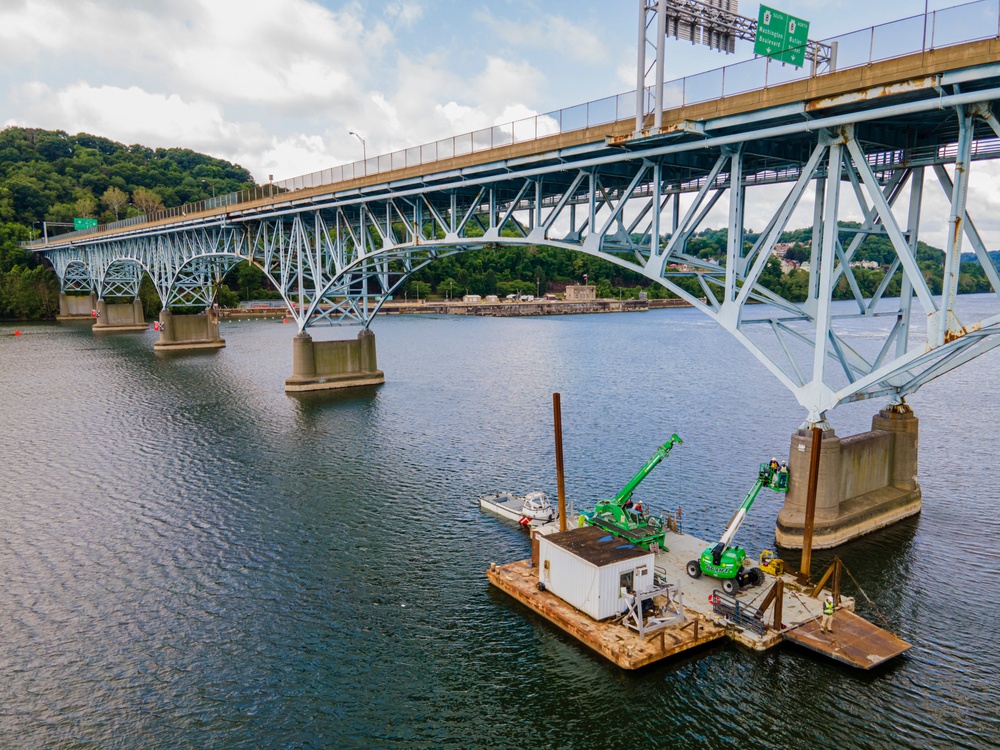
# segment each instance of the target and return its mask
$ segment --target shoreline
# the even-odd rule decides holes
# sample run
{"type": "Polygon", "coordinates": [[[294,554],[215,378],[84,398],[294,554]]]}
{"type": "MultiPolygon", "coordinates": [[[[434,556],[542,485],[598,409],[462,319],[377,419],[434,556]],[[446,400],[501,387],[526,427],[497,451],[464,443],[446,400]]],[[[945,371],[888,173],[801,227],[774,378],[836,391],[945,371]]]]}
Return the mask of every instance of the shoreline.
{"type": "MultiPolygon", "coordinates": [[[[618,300],[601,299],[586,301],[540,300],[529,302],[506,302],[492,303],[451,301],[387,302],[378,310],[380,315],[403,315],[416,314],[439,315],[469,315],[489,317],[509,317],[636,312],[659,309],[691,307],[686,301],[680,299],[618,300]]],[[[220,319],[258,318],[281,318],[289,315],[286,307],[218,309],[220,319]]]]}
{"type": "Polygon", "coordinates": [[[586,301],[536,300],[529,302],[462,302],[454,301],[386,302],[380,310],[380,314],[424,314],[469,315],[492,317],[508,317],[632,312],[679,307],[690,307],[689,303],[679,299],[628,300],[599,299],[586,301]]]}

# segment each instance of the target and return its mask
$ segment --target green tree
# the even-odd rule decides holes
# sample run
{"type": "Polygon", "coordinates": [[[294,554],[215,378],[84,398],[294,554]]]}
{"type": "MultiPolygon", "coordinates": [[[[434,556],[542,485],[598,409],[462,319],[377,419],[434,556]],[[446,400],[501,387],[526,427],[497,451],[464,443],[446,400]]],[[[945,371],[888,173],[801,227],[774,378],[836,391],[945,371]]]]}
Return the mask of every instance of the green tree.
{"type": "Polygon", "coordinates": [[[96,199],[88,192],[84,192],[75,200],[75,217],[86,218],[92,218],[96,215],[98,204],[96,199]]]}
{"type": "Polygon", "coordinates": [[[101,198],[102,203],[113,213],[116,221],[119,220],[121,211],[125,208],[128,203],[128,194],[116,186],[112,185],[106,189],[101,198]]]}
{"type": "Polygon", "coordinates": [[[163,209],[164,205],[159,194],[153,191],[143,187],[138,187],[133,192],[132,196],[134,205],[144,214],[148,215],[163,209]]]}

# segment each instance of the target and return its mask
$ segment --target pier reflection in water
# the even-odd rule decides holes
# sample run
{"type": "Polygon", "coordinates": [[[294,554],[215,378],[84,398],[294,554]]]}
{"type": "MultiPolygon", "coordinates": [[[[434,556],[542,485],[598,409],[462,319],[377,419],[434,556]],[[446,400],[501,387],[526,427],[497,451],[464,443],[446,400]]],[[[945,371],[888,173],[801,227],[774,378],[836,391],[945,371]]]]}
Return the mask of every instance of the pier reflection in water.
{"type": "MultiPolygon", "coordinates": [[[[567,494],[578,505],[609,494],[673,431],[686,441],[640,488],[646,505],[684,508],[685,529],[706,539],[718,536],[762,459],[784,451],[803,414],[776,382],[725,333],[689,309],[632,314],[526,319],[393,317],[375,322],[386,385],[352,394],[283,395],[292,332],[278,321],[223,321],[224,352],[161,360],[151,352],[154,333],[95,338],[87,328],[19,324],[23,337],[0,336],[0,383],[5,419],[0,446],[5,462],[0,515],[0,560],[3,566],[0,747],[791,747],[994,747],[1000,739],[996,718],[998,579],[996,503],[1000,490],[992,454],[1000,422],[994,353],[959,370],[909,399],[920,421],[924,514],[837,550],[879,611],[859,600],[859,612],[890,627],[915,647],[887,668],[863,675],[789,647],[759,655],[720,645],[646,671],[626,675],[486,584],[488,563],[528,557],[527,535],[478,509],[477,497],[494,489],[555,491],[550,393],[562,392],[567,494]]],[[[771,545],[780,497],[761,498],[739,535],[752,554],[771,545]]],[[[832,420],[840,435],[866,430],[879,403],[838,409],[832,420]]],[[[813,567],[820,570],[833,554],[815,554],[813,567]]]]}

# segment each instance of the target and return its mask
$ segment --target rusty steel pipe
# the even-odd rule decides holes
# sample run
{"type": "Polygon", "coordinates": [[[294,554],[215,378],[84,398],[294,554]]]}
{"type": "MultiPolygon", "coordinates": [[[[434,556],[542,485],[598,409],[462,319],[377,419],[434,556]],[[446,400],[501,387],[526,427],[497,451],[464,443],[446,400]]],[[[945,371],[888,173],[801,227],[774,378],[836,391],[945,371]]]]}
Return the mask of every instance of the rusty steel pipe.
{"type": "Polygon", "coordinates": [[[810,458],[810,468],[803,534],[803,545],[800,569],[801,574],[807,578],[810,573],[812,545],[814,527],[816,500],[818,485],[820,456],[823,432],[822,428],[815,424],[813,430],[812,452],[810,458]]]}
{"type": "Polygon", "coordinates": [[[560,393],[554,391],[553,399],[554,433],[557,480],[558,508],[560,523],[560,531],[566,531],[566,512],[564,478],[561,415],[561,406],[560,393]]]}

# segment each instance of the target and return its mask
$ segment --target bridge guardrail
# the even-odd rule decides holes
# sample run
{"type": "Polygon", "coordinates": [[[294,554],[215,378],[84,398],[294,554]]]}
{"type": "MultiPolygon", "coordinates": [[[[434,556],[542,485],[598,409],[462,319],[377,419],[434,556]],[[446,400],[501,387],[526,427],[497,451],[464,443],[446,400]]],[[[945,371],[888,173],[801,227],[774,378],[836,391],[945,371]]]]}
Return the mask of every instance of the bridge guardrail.
{"type": "MultiPolygon", "coordinates": [[[[636,91],[632,91],[451,137],[233,193],[58,236],[62,239],[76,237],[258,200],[298,190],[334,184],[534,140],[635,119],[636,91]]],[[[836,48],[836,72],[902,56],[980,40],[1000,37],[1000,0],[975,0],[967,3],[874,26],[821,40],[823,44],[836,48]]],[[[796,68],[763,57],[759,57],[664,83],[664,108],[677,108],[821,75],[816,69],[796,68]]],[[[652,110],[653,86],[645,90],[646,111],[652,110]]],[[[35,246],[37,241],[20,244],[35,246]]]]}

